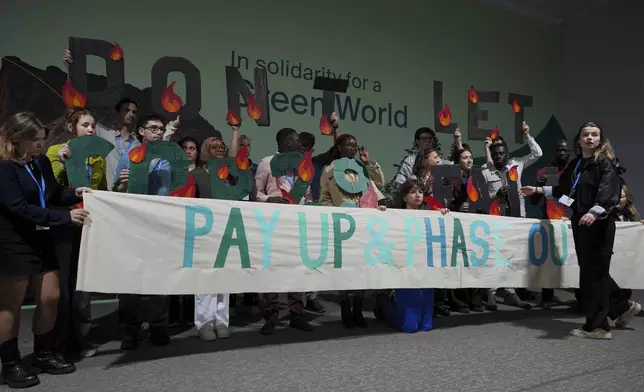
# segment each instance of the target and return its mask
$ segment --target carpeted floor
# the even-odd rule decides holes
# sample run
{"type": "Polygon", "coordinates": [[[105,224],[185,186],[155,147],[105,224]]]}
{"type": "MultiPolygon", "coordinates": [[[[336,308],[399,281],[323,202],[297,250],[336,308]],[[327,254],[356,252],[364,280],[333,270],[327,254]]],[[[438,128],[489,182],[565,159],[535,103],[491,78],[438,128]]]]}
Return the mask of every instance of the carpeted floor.
{"type": "MultiPolygon", "coordinates": [[[[42,384],[30,390],[35,392],[80,391],[102,392],[115,391],[198,392],[217,391],[233,392],[276,391],[302,392],[369,391],[419,392],[423,391],[466,392],[498,391],[503,392],[644,391],[644,317],[637,317],[627,329],[614,331],[613,341],[590,341],[566,337],[567,332],[581,323],[581,316],[565,306],[551,311],[536,310],[526,311],[503,307],[500,312],[439,317],[436,321],[436,329],[427,333],[403,334],[372,320],[370,329],[347,331],[340,325],[338,304],[325,301],[330,310],[325,316],[310,316],[318,329],[308,333],[283,328],[270,337],[259,336],[260,316],[240,315],[234,318],[233,336],[229,339],[205,343],[197,339],[194,331],[177,332],[170,347],[158,348],[145,344],[135,352],[122,353],[116,340],[109,341],[101,349],[99,355],[79,363],[77,373],[64,376],[41,375],[42,384]]],[[[115,304],[95,306],[95,316],[100,317],[99,335],[114,330],[115,320],[115,304]]],[[[23,355],[31,351],[30,332],[31,310],[25,310],[21,335],[23,355]]],[[[644,300],[644,292],[636,292],[635,299],[644,300]]],[[[568,293],[560,292],[562,299],[572,299],[568,293]]],[[[0,391],[9,390],[5,385],[0,391]]]]}

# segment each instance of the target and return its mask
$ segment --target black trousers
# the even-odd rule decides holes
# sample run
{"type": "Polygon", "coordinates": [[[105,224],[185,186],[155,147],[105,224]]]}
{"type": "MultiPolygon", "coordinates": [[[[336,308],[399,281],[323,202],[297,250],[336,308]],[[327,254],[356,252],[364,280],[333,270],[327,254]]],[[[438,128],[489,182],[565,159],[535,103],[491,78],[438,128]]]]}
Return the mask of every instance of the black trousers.
{"type": "Polygon", "coordinates": [[[572,226],[576,252],[580,269],[580,294],[584,304],[583,309],[586,317],[586,321],[582,329],[589,331],[599,328],[609,331],[608,317],[619,311],[618,306],[623,306],[624,300],[616,296],[611,312],[611,294],[620,290],[618,286],[609,273],[616,229],[615,222],[611,217],[596,221],[590,226],[580,226],[578,223],[581,216],[576,214],[572,218],[572,226]]]}
{"type": "Polygon", "coordinates": [[[90,293],[76,291],[79,252],[82,228],[71,226],[55,228],[55,251],[59,267],[60,300],[56,325],[57,335],[61,350],[72,352],[90,348],[91,344],[87,340],[92,325],[90,293]]]}
{"type": "Polygon", "coordinates": [[[169,297],[161,295],[137,295],[128,294],[119,296],[119,321],[127,330],[138,330],[143,322],[150,323],[150,328],[157,329],[163,329],[167,330],[169,327],[169,297]]]}

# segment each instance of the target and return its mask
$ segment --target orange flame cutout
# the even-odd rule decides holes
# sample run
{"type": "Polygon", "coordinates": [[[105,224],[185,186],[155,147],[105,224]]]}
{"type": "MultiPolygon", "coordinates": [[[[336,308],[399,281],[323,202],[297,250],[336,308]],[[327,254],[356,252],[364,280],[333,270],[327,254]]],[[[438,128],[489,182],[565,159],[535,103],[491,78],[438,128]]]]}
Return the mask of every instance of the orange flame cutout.
{"type": "Polygon", "coordinates": [[[518,166],[516,165],[512,167],[511,167],[508,172],[508,178],[512,181],[516,182],[517,181],[519,177],[518,172],[518,166]]]}
{"type": "Polygon", "coordinates": [[[123,57],[123,50],[117,42],[114,42],[114,46],[110,52],[109,57],[114,61],[119,61],[124,58],[123,57]]]}
{"type": "Polygon", "coordinates": [[[290,193],[281,188],[280,189],[283,197],[289,201],[288,205],[289,204],[296,204],[294,199],[293,198],[290,194],[290,193]]]}
{"type": "Polygon", "coordinates": [[[226,120],[229,126],[238,126],[241,124],[241,120],[240,116],[239,116],[229,109],[226,114],[226,120]]]}
{"type": "Polygon", "coordinates": [[[188,178],[185,184],[179,188],[174,190],[169,193],[169,196],[176,197],[183,197],[194,198],[196,194],[196,184],[192,175],[192,174],[188,173],[188,178]]]}
{"type": "Polygon", "coordinates": [[[333,126],[329,120],[328,116],[326,114],[322,114],[321,118],[320,119],[320,130],[321,134],[326,135],[330,135],[332,134],[334,129],[333,126]]]}
{"type": "Polygon", "coordinates": [[[221,165],[219,168],[216,173],[218,178],[222,180],[227,180],[229,175],[229,169],[226,163],[224,162],[223,161],[221,165]]]}
{"type": "Polygon", "coordinates": [[[297,168],[297,174],[299,178],[306,182],[310,182],[314,178],[315,174],[315,169],[312,163],[312,156],[313,150],[309,150],[309,151],[305,153],[297,168]]]}
{"type": "Polygon", "coordinates": [[[562,205],[557,202],[554,200],[549,200],[546,206],[546,210],[548,218],[554,220],[558,220],[565,216],[565,211],[562,205]]]}
{"type": "Polygon", "coordinates": [[[496,127],[490,132],[489,137],[493,140],[497,139],[499,135],[499,131],[497,127],[496,127]]]}
{"type": "Polygon", "coordinates": [[[444,207],[437,199],[431,196],[424,197],[424,201],[427,205],[429,210],[439,210],[444,207]]]}
{"type": "Polygon", "coordinates": [[[521,109],[521,107],[515,98],[512,103],[512,109],[515,113],[519,113],[521,109]]]}
{"type": "Polygon", "coordinates": [[[164,91],[161,96],[162,106],[167,112],[172,113],[176,113],[180,110],[183,105],[182,99],[174,91],[175,81],[173,81],[164,91]]]}
{"type": "Polygon", "coordinates": [[[467,195],[470,202],[474,203],[478,201],[479,199],[479,193],[473,183],[472,177],[470,176],[467,183],[466,190],[467,195]]]}
{"type": "Polygon", "coordinates": [[[489,215],[500,216],[501,214],[499,203],[499,200],[497,199],[490,204],[489,211],[489,215]]]}
{"type": "Polygon", "coordinates": [[[246,145],[241,146],[238,151],[235,159],[236,165],[240,170],[248,170],[250,166],[250,162],[248,158],[248,150],[249,144],[244,144],[246,145]]]}
{"type": "Polygon", "coordinates": [[[129,159],[133,163],[139,163],[143,161],[145,157],[146,153],[146,143],[143,143],[136,147],[131,149],[128,154],[129,159]]]}
{"type": "Polygon", "coordinates": [[[451,122],[451,111],[448,105],[446,104],[445,104],[443,109],[439,112],[439,121],[441,125],[445,127],[449,125],[451,122]]]}
{"type": "Polygon", "coordinates": [[[474,104],[478,103],[479,98],[477,93],[473,86],[468,90],[468,99],[470,103],[474,104]]]}
{"type": "Polygon", "coordinates": [[[74,88],[69,78],[67,78],[62,90],[62,94],[64,103],[67,108],[73,108],[77,107],[81,108],[85,108],[87,101],[86,96],[74,88]]]}
{"type": "Polygon", "coordinates": [[[257,103],[256,98],[254,94],[252,94],[249,98],[247,108],[247,112],[250,118],[254,120],[258,120],[262,117],[263,113],[262,110],[257,103]]]}

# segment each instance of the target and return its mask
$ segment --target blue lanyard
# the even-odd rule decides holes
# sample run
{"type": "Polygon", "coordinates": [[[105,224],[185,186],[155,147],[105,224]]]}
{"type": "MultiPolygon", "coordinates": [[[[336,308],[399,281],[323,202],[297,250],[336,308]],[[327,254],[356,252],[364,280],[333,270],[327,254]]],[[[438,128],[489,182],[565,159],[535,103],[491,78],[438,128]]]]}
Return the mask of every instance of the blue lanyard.
{"type": "Polygon", "coordinates": [[[88,171],[88,176],[89,186],[91,187],[92,180],[93,174],[93,168],[91,164],[88,162],[90,162],[88,157],[86,166],[88,171]]]}
{"type": "MultiPolygon", "coordinates": [[[[156,172],[160,165],[162,161],[162,159],[159,159],[150,173],[150,174],[154,174],[156,172]]],[[[155,185],[157,176],[153,176],[152,179],[151,183],[149,185],[149,189],[153,189],[154,185],[155,185]]]]}
{"type": "Polygon", "coordinates": [[[577,173],[582,161],[580,158],[573,172],[571,179],[573,182],[573,183],[570,194],[571,193],[572,194],[575,190],[579,180],[581,173],[577,173]]]}
{"type": "Polygon", "coordinates": [[[118,152],[119,152],[120,156],[123,156],[125,152],[126,153],[130,153],[129,152],[132,146],[134,139],[131,135],[127,146],[125,150],[124,151],[121,147],[120,138],[121,140],[120,135],[117,135],[115,139],[116,144],[118,152]]]}
{"type": "Polygon", "coordinates": [[[293,184],[295,179],[295,175],[293,175],[293,179],[291,179],[291,177],[287,174],[284,175],[284,176],[291,187],[293,187],[293,184]]]}
{"type": "Polygon", "coordinates": [[[41,206],[43,209],[46,208],[46,201],[45,196],[46,186],[43,174],[39,164],[38,163],[34,161],[35,163],[39,168],[41,172],[40,175],[41,178],[39,183],[35,177],[31,169],[28,164],[25,164],[25,167],[29,174],[37,185],[39,192],[39,197],[41,206]]]}

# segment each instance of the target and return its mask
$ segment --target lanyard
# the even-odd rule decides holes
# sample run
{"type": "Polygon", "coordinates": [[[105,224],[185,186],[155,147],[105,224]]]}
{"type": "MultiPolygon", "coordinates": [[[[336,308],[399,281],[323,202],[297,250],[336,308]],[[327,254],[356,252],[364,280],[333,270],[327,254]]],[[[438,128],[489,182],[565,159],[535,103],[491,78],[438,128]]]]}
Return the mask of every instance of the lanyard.
{"type": "MultiPolygon", "coordinates": [[[[46,188],[44,177],[41,169],[40,178],[40,183],[38,182],[33,173],[33,172],[29,166],[29,164],[25,164],[25,167],[29,174],[37,185],[39,192],[39,197],[41,206],[43,209],[46,208],[45,194],[46,188]]],[[[40,170],[40,165],[36,162],[34,161],[35,163],[39,168],[40,170]]]]}
{"type": "MultiPolygon", "coordinates": [[[[162,160],[163,159],[159,159],[150,173],[150,174],[154,174],[157,170],[161,164],[162,160]]],[[[152,180],[149,185],[149,190],[154,189],[154,186],[156,182],[157,176],[152,175],[152,180]]]]}
{"type": "Polygon", "coordinates": [[[293,184],[296,176],[294,174],[292,179],[288,174],[285,173],[284,177],[285,177],[290,186],[293,187],[293,184]]]}
{"type": "Polygon", "coordinates": [[[125,154],[123,153],[129,153],[130,150],[132,146],[134,139],[131,135],[127,146],[125,150],[122,149],[120,139],[121,139],[120,135],[115,136],[116,147],[121,157],[125,154]]]}
{"type": "Polygon", "coordinates": [[[88,157],[86,165],[88,172],[88,176],[89,186],[91,187],[92,180],[93,176],[93,168],[90,162],[89,158],[88,157]]]}
{"type": "Polygon", "coordinates": [[[571,179],[573,182],[573,183],[570,194],[572,195],[574,192],[578,183],[581,173],[577,173],[577,172],[580,167],[582,160],[580,158],[573,172],[571,179]]]}

